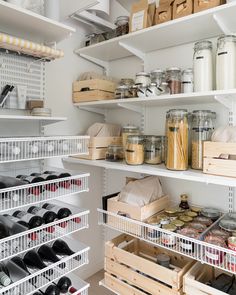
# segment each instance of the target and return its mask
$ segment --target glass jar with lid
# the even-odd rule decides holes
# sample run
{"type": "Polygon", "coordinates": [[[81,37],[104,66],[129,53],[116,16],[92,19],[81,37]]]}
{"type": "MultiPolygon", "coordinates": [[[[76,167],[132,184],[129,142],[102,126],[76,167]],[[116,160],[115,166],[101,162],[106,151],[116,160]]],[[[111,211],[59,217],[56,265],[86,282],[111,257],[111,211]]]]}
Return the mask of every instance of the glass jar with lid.
{"type": "Polygon", "coordinates": [[[191,136],[192,144],[191,142],[192,150],[192,158],[191,165],[193,169],[196,169],[201,170],[203,167],[203,142],[206,141],[210,140],[212,135],[213,129],[212,112],[207,110],[196,110],[198,111],[193,111],[192,118],[192,129],[191,136]]]}
{"type": "Polygon", "coordinates": [[[236,35],[224,35],[219,37],[217,41],[216,64],[216,88],[217,90],[228,89],[232,89],[236,88],[236,35]]]}
{"type": "Polygon", "coordinates": [[[136,126],[130,125],[126,125],[128,126],[123,126],[122,131],[122,142],[124,150],[126,148],[127,138],[130,135],[140,135],[140,131],[138,127],[136,126]]]}
{"type": "Polygon", "coordinates": [[[166,133],[167,139],[167,156],[166,165],[167,169],[183,171],[188,169],[188,114],[187,110],[183,109],[173,109],[168,112],[167,117],[167,122],[166,126],[167,134],[166,133]]]}
{"type": "Polygon", "coordinates": [[[109,145],[106,153],[106,160],[111,162],[115,162],[122,161],[124,157],[123,152],[123,146],[115,145],[109,145]]]}
{"type": "Polygon", "coordinates": [[[146,136],[145,141],[145,163],[150,164],[161,164],[162,160],[162,145],[161,138],[157,136],[146,136]]]}
{"type": "Polygon", "coordinates": [[[144,153],[145,137],[140,135],[132,135],[128,136],[126,145],[125,154],[125,159],[127,164],[132,165],[142,165],[144,162],[144,153]]]}
{"type": "Polygon", "coordinates": [[[121,79],[119,84],[121,85],[125,85],[129,87],[131,87],[135,84],[133,79],[129,78],[123,78],[121,79]]]}
{"type": "Polygon", "coordinates": [[[150,84],[151,83],[150,74],[149,74],[145,72],[140,72],[136,74],[135,84],[138,85],[142,86],[143,87],[148,87],[150,84]]]}
{"type": "Polygon", "coordinates": [[[152,83],[156,83],[158,87],[159,86],[161,85],[161,84],[164,80],[164,71],[160,69],[157,69],[150,72],[151,83],[152,81],[152,83]]]}
{"type": "Polygon", "coordinates": [[[128,34],[129,32],[129,16],[121,16],[117,17],[117,18],[115,22],[116,27],[117,25],[116,31],[116,35],[117,37],[128,34]]]}
{"type": "Polygon", "coordinates": [[[181,70],[179,68],[175,67],[171,67],[166,70],[166,79],[168,83],[170,89],[170,93],[172,94],[176,94],[181,93],[181,70]]]}
{"type": "Polygon", "coordinates": [[[160,94],[163,95],[169,95],[170,94],[170,90],[169,86],[167,82],[162,82],[160,86],[158,87],[160,90],[160,94]]]}
{"type": "Polygon", "coordinates": [[[165,161],[166,155],[166,136],[158,136],[159,139],[160,137],[161,143],[161,151],[162,157],[161,155],[162,163],[166,162],[165,161]]]}
{"type": "Polygon", "coordinates": [[[194,90],[195,92],[206,91],[211,91],[213,88],[213,61],[212,46],[212,42],[210,41],[205,40],[195,43],[194,48],[193,66],[194,74],[194,90]]]}
{"type": "Polygon", "coordinates": [[[191,69],[187,69],[182,72],[182,92],[185,93],[192,93],[193,91],[193,69],[189,68],[191,69]]]}
{"type": "Polygon", "coordinates": [[[116,89],[115,94],[115,98],[118,99],[123,99],[128,98],[132,95],[131,94],[129,90],[129,87],[126,85],[119,85],[116,89]]]}

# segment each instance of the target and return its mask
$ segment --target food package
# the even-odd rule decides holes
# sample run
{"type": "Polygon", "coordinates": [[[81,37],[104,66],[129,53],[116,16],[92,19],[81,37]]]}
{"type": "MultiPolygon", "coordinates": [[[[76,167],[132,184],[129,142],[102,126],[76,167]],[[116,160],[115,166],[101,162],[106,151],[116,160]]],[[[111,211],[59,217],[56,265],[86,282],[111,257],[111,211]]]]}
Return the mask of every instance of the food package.
{"type": "Polygon", "coordinates": [[[189,15],[193,13],[193,0],[175,0],[173,4],[173,19],[175,19],[183,17],[189,15]]]}
{"type": "Polygon", "coordinates": [[[142,207],[149,204],[162,197],[163,195],[162,187],[159,178],[155,176],[151,176],[145,178],[134,181],[129,182],[122,190],[118,196],[118,201],[124,202],[134,206],[142,207]]]}
{"type": "Polygon", "coordinates": [[[220,5],[224,4],[227,2],[224,0],[194,0],[194,13],[198,12],[215,7],[219,6],[220,5]]]}
{"type": "Polygon", "coordinates": [[[224,127],[220,127],[214,131],[214,132],[211,139],[214,142],[227,142],[236,143],[236,126],[226,126],[224,127]]]}
{"type": "Polygon", "coordinates": [[[166,2],[166,3],[159,6],[156,10],[156,24],[160,24],[171,20],[172,18],[172,12],[173,8],[171,2],[166,2]]]}
{"type": "Polygon", "coordinates": [[[121,134],[121,127],[120,125],[104,123],[94,123],[93,125],[89,127],[86,133],[86,135],[88,135],[91,137],[119,137],[121,134]]]}

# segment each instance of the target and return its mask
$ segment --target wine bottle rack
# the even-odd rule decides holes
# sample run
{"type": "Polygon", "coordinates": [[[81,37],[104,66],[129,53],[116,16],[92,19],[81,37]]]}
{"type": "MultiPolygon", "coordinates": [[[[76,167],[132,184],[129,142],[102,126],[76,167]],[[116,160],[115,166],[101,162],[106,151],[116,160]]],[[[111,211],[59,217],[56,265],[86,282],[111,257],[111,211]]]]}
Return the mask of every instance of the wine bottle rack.
{"type": "Polygon", "coordinates": [[[201,240],[202,239],[198,240],[191,238],[159,228],[143,222],[138,221],[125,217],[100,209],[98,209],[99,217],[99,224],[105,226],[123,233],[126,233],[139,239],[155,245],[159,247],[165,248],[177,253],[181,254],[199,261],[221,269],[235,274],[236,270],[236,255],[235,251],[207,243],[201,240]],[[174,240],[175,245],[172,247],[168,247],[163,241],[169,240],[168,239],[174,240]],[[156,239],[151,239],[149,233],[151,232],[155,232],[156,239]],[[185,244],[185,249],[181,246],[185,244]]]}
{"type": "Polygon", "coordinates": [[[87,136],[49,136],[45,137],[31,137],[9,138],[0,138],[0,163],[5,163],[22,161],[44,159],[56,157],[67,156],[81,154],[88,154],[88,149],[87,149],[89,137],[87,136]]]}
{"type": "Polygon", "coordinates": [[[5,295],[14,295],[25,294],[29,295],[32,294],[49,283],[56,280],[70,272],[73,271],[86,264],[88,264],[88,255],[89,247],[81,243],[77,243],[76,249],[76,253],[70,256],[64,257],[58,263],[51,264],[42,270],[36,271],[30,275],[25,278],[10,285],[1,289],[0,290],[0,294],[5,295]],[[37,282],[33,285],[32,282],[36,282],[37,282]]]}
{"type": "Polygon", "coordinates": [[[31,205],[46,201],[50,201],[57,198],[84,192],[88,192],[88,181],[89,173],[84,173],[82,174],[78,174],[63,178],[31,184],[3,189],[0,190],[0,195],[1,199],[0,204],[0,211],[2,212],[10,209],[14,209],[21,208],[25,206],[31,205]],[[55,186],[57,189],[54,191],[55,186]]]}
{"type": "Polygon", "coordinates": [[[75,232],[83,229],[88,228],[88,216],[89,212],[88,210],[72,209],[72,206],[61,202],[53,202],[58,205],[65,206],[71,210],[73,214],[67,218],[61,219],[51,223],[42,225],[42,226],[29,230],[23,232],[6,238],[0,239],[0,261],[11,257],[37,247],[41,245],[59,238],[66,236],[75,232]]]}

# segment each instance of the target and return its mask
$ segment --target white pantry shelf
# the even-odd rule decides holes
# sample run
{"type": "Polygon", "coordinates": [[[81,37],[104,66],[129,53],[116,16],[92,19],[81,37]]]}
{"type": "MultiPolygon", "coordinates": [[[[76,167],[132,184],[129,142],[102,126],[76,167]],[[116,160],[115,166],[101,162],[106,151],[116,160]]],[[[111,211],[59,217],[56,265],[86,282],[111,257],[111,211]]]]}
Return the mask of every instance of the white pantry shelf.
{"type": "Polygon", "coordinates": [[[0,0],[0,25],[1,31],[12,35],[17,36],[34,41],[45,43],[59,42],[65,39],[75,32],[74,28],[68,26],[50,19],[43,16],[9,3],[2,0],[0,0]]]}
{"type": "Polygon", "coordinates": [[[37,121],[41,123],[42,123],[43,126],[60,122],[65,121],[68,119],[65,117],[51,117],[37,116],[19,115],[0,115],[0,121],[8,122],[12,122],[13,121],[18,123],[22,122],[37,121]]]}
{"type": "Polygon", "coordinates": [[[178,19],[161,24],[139,31],[123,36],[106,41],[90,46],[78,49],[75,52],[80,55],[86,57],[90,57],[107,62],[126,57],[131,56],[132,52],[136,52],[137,56],[144,55],[150,52],[162,49],[192,42],[221,35],[222,33],[229,34],[236,31],[236,20],[235,16],[236,12],[236,2],[231,2],[233,3],[223,5],[178,19]]]}
{"type": "Polygon", "coordinates": [[[104,160],[88,160],[70,157],[68,158],[64,158],[62,162],[84,165],[116,170],[123,171],[138,173],[149,175],[153,175],[170,178],[198,182],[208,184],[213,184],[217,185],[224,186],[236,187],[236,179],[234,178],[219,176],[205,174],[200,171],[190,169],[186,171],[173,171],[169,170],[163,165],[146,165],[148,164],[134,166],[125,164],[124,162],[111,162],[104,160]]]}
{"type": "Polygon", "coordinates": [[[94,112],[106,109],[110,109],[125,108],[134,107],[137,111],[139,107],[147,106],[145,107],[163,106],[184,105],[220,102],[229,107],[229,109],[233,101],[236,101],[236,89],[232,89],[230,90],[218,90],[203,92],[184,93],[178,94],[167,95],[163,95],[152,97],[137,98],[119,99],[85,102],[77,103],[73,104],[81,109],[89,110],[94,112]]]}

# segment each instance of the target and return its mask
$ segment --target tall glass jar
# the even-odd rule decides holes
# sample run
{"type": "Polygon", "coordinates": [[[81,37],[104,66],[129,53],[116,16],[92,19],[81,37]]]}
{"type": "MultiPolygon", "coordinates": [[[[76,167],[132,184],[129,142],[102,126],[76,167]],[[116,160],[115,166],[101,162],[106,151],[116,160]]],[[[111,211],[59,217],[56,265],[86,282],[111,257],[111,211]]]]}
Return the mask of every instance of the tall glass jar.
{"type": "Polygon", "coordinates": [[[145,163],[150,164],[161,164],[162,160],[162,142],[160,137],[156,136],[146,136],[145,141],[145,163]]]}
{"type": "Polygon", "coordinates": [[[193,169],[195,169],[202,170],[203,166],[203,142],[211,139],[211,137],[213,130],[212,112],[207,110],[198,110],[193,112],[192,121],[192,130],[191,134],[192,142],[192,163],[191,165],[193,169]]]}
{"type": "Polygon", "coordinates": [[[219,37],[217,42],[216,63],[216,88],[217,90],[226,89],[232,89],[236,88],[236,36],[234,35],[224,35],[220,37],[219,37]]]}
{"type": "Polygon", "coordinates": [[[193,69],[187,69],[182,72],[182,92],[185,93],[192,93],[193,91],[193,69]]]}
{"type": "Polygon", "coordinates": [[[181,93],[181,71],[180,69],[176,67],[173,67],[166,70],[166,79],[168,83],[170,89],[170,93],[172,94],[176,94],[181,93]]]}
{"type": "Polygon", "coordinates": [[[193,66],[194,74],[194,91],[196,92],[205,91],[209,91],[213,90],[213,65],[212,46],[212,42],[208,41],[204,40],[206,41],[202,41],[195,43],[194,48],[193,66]]]}
{"type": "Polygon", "coordinates": [[[168,111],[167,122],[167,158],[166,165],[167,169],[183,171],[188,169],[188,114],[187,110],[183,109],[176,109],[168,111]]]}
{"type": "Polygon", "coordinates": [[[126,145],[125,154],[125,159],[127,164],[132,165],[142,165],[144,162],[144,150],[145,140],[144,136],[138,135],[131,135],[129,136],[128,136],[126,145]]]}
{"type": "Polygon", "coordinates": [[[122,142],[124,149],[126,148],[127,138],[130,135],[139,135],[140,133],[140,131],[138,127],[130,125],[129,125],[122,127],[122,142]]]}

